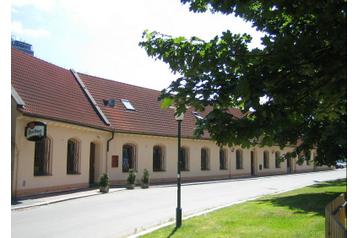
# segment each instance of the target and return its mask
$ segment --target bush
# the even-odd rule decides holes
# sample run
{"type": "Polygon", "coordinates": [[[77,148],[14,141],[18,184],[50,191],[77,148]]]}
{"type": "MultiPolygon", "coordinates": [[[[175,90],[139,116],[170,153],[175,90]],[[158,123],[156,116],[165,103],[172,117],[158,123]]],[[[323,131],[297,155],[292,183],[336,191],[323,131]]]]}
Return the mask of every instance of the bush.
{"type": "Polygon", "coordinates": [[[136,174],[133,169],[130,169],[129,172],[127,180],[128,184],[133,184],[135,183],[136,175],[136,174]]]}
{"type": "Polygon", "coordinates": [[[109,178],[107,174],[105,173],[100,177],[99,186],[101,187],[105,187],[109,186],[109,178]]]}
{"type": "Polygon", "coordinates": [[[142,183],[145,184],[149,184],[149,173],[147,169],[144,169],[142,179],[142,183]]]}

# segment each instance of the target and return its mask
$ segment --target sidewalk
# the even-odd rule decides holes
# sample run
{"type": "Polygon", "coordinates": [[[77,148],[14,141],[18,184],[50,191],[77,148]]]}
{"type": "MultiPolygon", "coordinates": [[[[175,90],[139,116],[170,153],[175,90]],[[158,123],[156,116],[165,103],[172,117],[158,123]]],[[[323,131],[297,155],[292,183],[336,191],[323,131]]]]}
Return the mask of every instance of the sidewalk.
{"type": "MultiPolygon", "coordinates": [[[[47,205],[64,201],[81,198],[98,195],[102,195],[98,188],[89,188],[87,189],[75,190],[63,192],[49,193],[25,197],[12,201],[11,206],[11,211],[29,208],[39,206],[47,205]]],[[[109,193],[121,191],[126,189],[123,187],[114,187],[109,189],[109,193]]]]}

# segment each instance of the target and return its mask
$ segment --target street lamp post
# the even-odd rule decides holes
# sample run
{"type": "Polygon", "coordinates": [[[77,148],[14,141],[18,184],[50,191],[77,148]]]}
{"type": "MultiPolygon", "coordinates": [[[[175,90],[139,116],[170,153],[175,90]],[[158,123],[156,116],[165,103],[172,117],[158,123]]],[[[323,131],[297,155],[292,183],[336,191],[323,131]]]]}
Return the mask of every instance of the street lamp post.
{"type": "Polygon", "coordinates": [[[181,199],[181,171],[180,164],[181,166],[180,159],[181,139],[181,124],[184,118],[184,113],[177,115],[175,115],[175,119],[177,120],[178,124],[178,152],[177,171],[177,199],[176,218],[176,228],[178,228],[181,226],[182,222],[182,218],[181,199]]]}

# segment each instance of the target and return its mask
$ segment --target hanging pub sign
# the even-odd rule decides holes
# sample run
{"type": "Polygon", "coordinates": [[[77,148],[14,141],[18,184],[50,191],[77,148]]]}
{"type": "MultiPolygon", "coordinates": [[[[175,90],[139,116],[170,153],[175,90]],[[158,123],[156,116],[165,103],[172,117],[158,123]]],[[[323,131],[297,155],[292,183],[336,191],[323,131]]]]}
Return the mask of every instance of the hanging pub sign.
{"type": "Polygon", "coordinates": [[[29,122],[25,128],[25,137],[30,141],[38,141],[42,139],[47,136],[47,126],[45,123],[36,121],[32,121],[34,122],[29,122]]]}

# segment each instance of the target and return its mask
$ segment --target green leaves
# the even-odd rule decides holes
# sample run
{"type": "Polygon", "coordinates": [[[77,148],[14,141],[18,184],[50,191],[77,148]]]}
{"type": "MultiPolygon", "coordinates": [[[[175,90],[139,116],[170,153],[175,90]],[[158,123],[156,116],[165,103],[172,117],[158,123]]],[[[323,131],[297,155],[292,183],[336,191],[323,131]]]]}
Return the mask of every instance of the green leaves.
{"type": "Polygon", "coordinates": [[[189,10],[196,12],[211,11],[226,14],[233,14],[253,23],[256,29],[267,33],[262,39],[263,49],[247,49],[251,39],[250,35],[233,33],[223,29],[223,33],[208,41],[204,41],[194,36],[188,39],[184,37],[173,37],[156,32],[145,31],[140,46],[145,49],[149,56],[167,63],[173,72],[180,74],[179,78],[171,83],[161,96],[163,109],[174,103],[182,113],[188,105],[198,110],[212,109],[202,121],[198,122],[196,135],[200,137],[206,130],[219,145],[239,145],[247,147],[259,142],[263,145],[279,144],[282,148],[288,144],[296,144],[299,139],[304,142],[289,156],[295,156],[301,152],[305,154],[318,145],[317,163],[331,165],[338,159],[346,159],[346,54],[347,50],[346,39],[346,0],[332,1],[236,1],[181,0],[185,4],[189,4],[189,10]],[[260,97],[268,96],[271,100],[265,104],[260,103],[260,97]],[[241,113],[231,109],[239,108],[241,113]]]}
{"type": "Polygon", "coordinates": [[[162,110],[163,109],[166,109],[170,107],[173,103],[173,102],[172,98],[166,97],[165,97],[162,102],[160,106],[162,110]]]}

